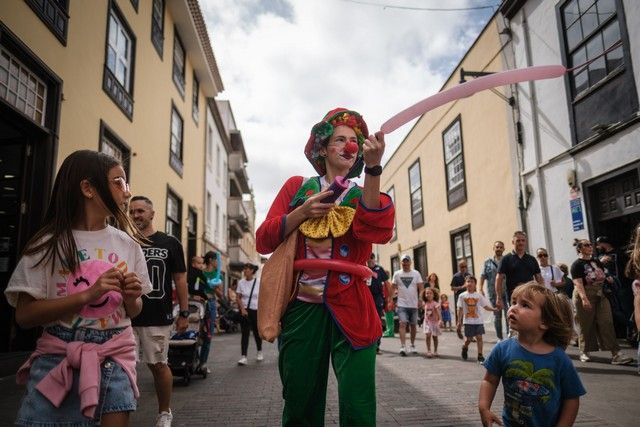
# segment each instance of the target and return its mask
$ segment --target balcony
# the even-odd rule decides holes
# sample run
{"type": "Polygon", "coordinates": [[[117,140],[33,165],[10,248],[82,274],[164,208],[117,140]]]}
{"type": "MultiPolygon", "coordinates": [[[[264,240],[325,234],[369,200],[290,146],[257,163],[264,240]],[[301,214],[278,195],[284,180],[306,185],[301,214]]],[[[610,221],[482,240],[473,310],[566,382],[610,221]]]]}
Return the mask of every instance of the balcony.
{"type": "Polygon", "coordinates": [[[241,151],[234,151],[229,154],[228,165],[230,174],[229,175],[230,194],[233,196],[238,196],[250,192],[248,175],[247,176],[245,163],[241,151]]]}
{"type": "Polygon", "coordinates": [[[229,265],[232,270],[236,270],[240,271],[246,263],[251,262],[248,256],[239,245],[228,245],[229,261],[229,265]]]}
{"type": "Polygon", "coordinates": [[[227,212],[229,221],[235,221],[240,228],[244,232],[250,232],[249,220],[249,216],[246,210],[243,202],[242,197],[230,197],[228,200],[227,212]]]}

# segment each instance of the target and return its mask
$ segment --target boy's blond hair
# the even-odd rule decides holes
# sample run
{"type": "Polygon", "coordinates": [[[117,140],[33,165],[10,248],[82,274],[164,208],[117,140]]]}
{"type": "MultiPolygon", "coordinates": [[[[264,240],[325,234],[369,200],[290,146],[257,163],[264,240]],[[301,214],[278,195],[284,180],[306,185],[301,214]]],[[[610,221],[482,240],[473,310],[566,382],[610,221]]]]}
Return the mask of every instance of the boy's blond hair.
{"type": "Polygon", "coordinates": [[[550,345],[561,347],[565,349],[571,341],[574,335],[573,324],[573,312],[572,307],[566,295],[560,292],[556,293],[541,285],[534,281],[516,287],[512,294],[512,300],[521,296],[528,299],[534,300],[536,295],[540,295],[544,297],[544,301],[541,307],[541,321],[547,328],[543,336],[543,340],[550,345]]]}

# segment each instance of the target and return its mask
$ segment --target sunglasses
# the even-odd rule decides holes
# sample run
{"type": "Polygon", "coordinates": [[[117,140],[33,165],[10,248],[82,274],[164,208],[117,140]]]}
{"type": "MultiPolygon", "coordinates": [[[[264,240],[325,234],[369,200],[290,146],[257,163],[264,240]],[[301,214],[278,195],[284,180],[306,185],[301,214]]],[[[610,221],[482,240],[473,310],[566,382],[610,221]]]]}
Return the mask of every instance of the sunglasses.
{"type": "Polygon", "coordinates": [[[123,192],[129,192],[130,190],[129,184],[127,182],[123,177],[117,177],[112,180],[123,192]]]}
{"type": "Polygon", "coordinates": [[[548,257],[548,254],[540,253],[542,254],[538,254],[537,257],[539,258],[548,257]]]}

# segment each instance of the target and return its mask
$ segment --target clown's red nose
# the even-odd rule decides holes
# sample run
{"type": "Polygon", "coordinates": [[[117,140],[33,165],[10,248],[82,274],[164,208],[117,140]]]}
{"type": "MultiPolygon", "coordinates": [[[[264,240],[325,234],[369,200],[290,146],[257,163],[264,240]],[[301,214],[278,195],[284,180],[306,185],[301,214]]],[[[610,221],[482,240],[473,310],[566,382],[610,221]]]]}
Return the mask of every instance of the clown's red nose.
{"type": "Polygon", "coordinates": [[[354,141],[349,141],[345,146],[344,150],[346,153],[353,154],[357,153],[359,149],[358,144],[353,142],[354,141]]]}

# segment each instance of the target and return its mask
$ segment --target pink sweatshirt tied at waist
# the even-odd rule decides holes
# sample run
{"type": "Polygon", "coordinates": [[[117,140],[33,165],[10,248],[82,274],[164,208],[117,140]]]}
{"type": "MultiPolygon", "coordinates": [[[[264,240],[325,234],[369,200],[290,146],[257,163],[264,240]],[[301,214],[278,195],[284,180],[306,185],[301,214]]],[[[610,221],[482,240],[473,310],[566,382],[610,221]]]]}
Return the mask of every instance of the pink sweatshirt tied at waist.
{"type": "Polygon", "coordinates": [[[78,341],[66,342],[45,331],[37,343],[36,349],[29,358],[19,369],[16,375],[16,383],[21,384],[26,384],[29,378],[30,367],[36,358],[43,355],[63,355],[67,356],[35,386],[55,407],[59,407],[72,387],[74,369],[79,369],[79,390],[81,410],[84,416],[93,418],[99,400],[101,376],[101,364],[107,357],[122,367],[129,378],[136,399],[140,398],[137,384],[135,347],[135,341],[131,327],[127,327],[123,332],[114,336],[103,344],[89,343],[78,341]]]}

